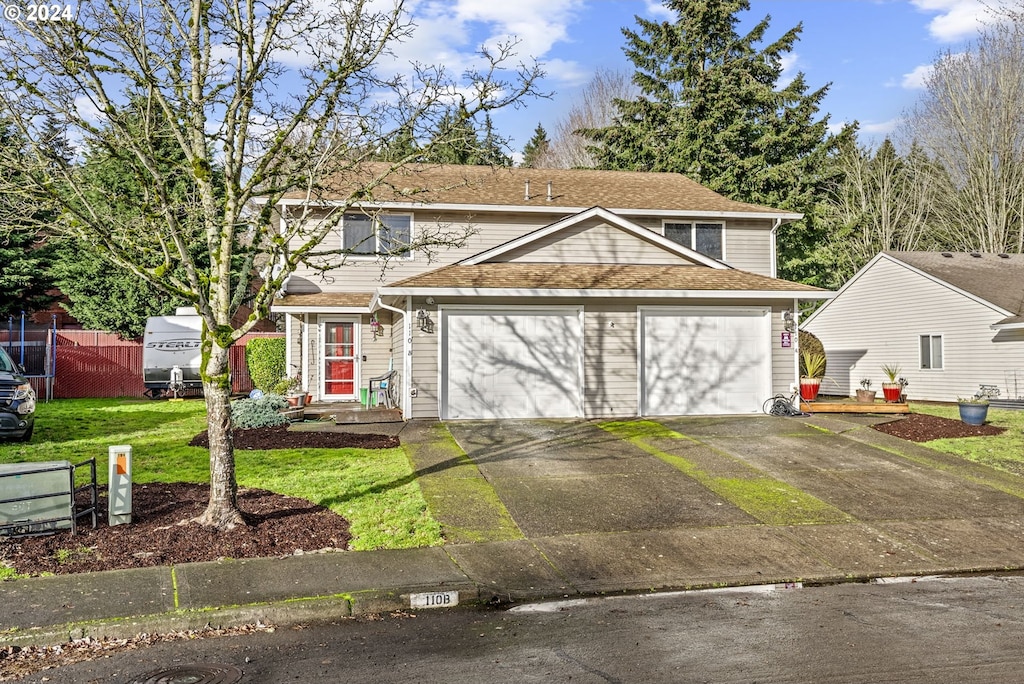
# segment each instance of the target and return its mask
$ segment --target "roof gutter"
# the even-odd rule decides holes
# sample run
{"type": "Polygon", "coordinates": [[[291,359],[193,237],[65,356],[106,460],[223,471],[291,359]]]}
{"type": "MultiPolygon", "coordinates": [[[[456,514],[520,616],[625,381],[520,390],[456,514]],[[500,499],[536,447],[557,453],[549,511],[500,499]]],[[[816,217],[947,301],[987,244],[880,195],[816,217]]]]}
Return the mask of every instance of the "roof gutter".
{"type": "Polygon", "coordinates": [[[571,289],[454,287],[381,287],[380,295],[399,296],[495,297],[550,297],[573,298],[627,298],[648,299],[652,298],[721,299],[782,299],[823,300],[832,299],[837,292],[816,289],[802,290],[669,290],[585,289],[571,289]]]}

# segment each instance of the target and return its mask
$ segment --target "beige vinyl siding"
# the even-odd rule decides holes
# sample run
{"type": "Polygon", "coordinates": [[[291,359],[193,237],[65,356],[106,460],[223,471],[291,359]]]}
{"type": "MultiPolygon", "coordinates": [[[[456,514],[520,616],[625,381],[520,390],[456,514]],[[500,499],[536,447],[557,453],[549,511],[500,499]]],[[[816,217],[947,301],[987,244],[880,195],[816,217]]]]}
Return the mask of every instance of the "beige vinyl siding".
{"type": "MultiPolygon", "coordinates": [[[[414,235],[421,236],[425,230],[460,231],[467,228],[474,232],[460,248],[438,248],[432,259],[419,252],[410,259],[394,259],[386,263],[374,258],[350,258],[345,265],[324,276],[306,266],[301,266],[287,283],[290,294],[351,291],[371,291],[382,284],[391,283],[436,269],[500,245],[542,228],[565,217],[559,214],[528,214],[474,215],[432,212],[428,207],[412,210],[414,235]]],[[[725,261],[731,266],[763,275],[771,275],[770,233],[771,221],[764,219],[729,219],[724,221],[725,261]]],[[[607,227],[605,236],[614,243],[608,244],[598,240],[599,234],[583,231],[561,247],[573,259],[591,258],[618,264],[629,257],[617,250],[620,245],[637,259],[629,263],[680,263],[664,260],[666,255],[655,246],[635,240],[628,242],[626,233],[607,227]]],[[[663,218],[626,216],[624,216],[662,236],[663,218]]],[[[320,249],[335,250],[341,247],[339,227],[322,243],[320,249]]],[[[555,237],[549,247],[553,247],[560,239],[555,237]]],[[[679,221],[695,220],[680,216],[679,221]]]]}
{"type": "Polygon", "coordinates": [[[697,222],[724,223],[724,262],[735,268],[767,276],[772,276],[771,249],[771,229],[773,222],[768,219],[742,219],[732,218],[726,219],[681,217],[670,219],[658,217],[627,217],[628,219],[663,236],[665,222],[679,222],[688,223],[697,222]]]}
{"type": "Polygon", "coordinates": [[[438,346],[440,322],[436,305],[427,305],[423,298],[413,298],[411,317],[412,378],[409,379],[410,387],[417,389],[417,395],[412,401],[411,418],[437,418],[439,414],[438,364],[439,356],[438,346]],[[418,309],[427,311],[434,322],[434,330],[430,333],[421,331],[415,317],[418,309]]]}
{"type": "Polygon", "coordinates": [[[782,312],[786,310],[795,311],[794,302],[784,304],[774,303],[771,312],[772,377],[772,394],[789,394],[791,387],[799,382],[797,361],[798,347],[798,334],[795,330],[791,332],[790,338],[792,347],[786,348],[782,347],[782,333],[786,332],[785,323],[782,317],[782,312]]]}
{"type": "Polygon", "coordinates": [[[617,302],[602,302],[584,305],[584,412],[587,417],[629,417],[638,415],[637,320],[636,304],[627,305],[617,302]]]}
{"type": "Polygon", "coordinates": [[[625,231],[601,222],[586,222],[541,239],[501,256],[498,260],[504,262],[602,264],[693,265],[690,261],[625,231]]]}
{"type": "MultiPolygon", "coordinates": [[[[563,218],[559,215],[538,214],[494,215],[472,216],[436,213],[429,210],[419,209],[413,211],[413,235],[419,237],[427,230],[448,232],[458,234],[465,230],[473,231],[462,247],[438,247],[430,259],[421,252],[415,253],[411,259],[392,259],[385,264],[381,259],[362,257],[349,258],[344,265],[333,270],[325,277],[307,266],[300,266],[288,281],[288,294],[299,294],[325,292],[372,291],[377,287],[427,272],[469,257],[515,239],[563,218]]],[[[340,249],[340,227],[324,240],[319,249],[328,251],[340,249]]]]}
{"type": "Polygon", "coordinates": [[[725,239],[725,262],[735,268],[767,276],[772,276],[771,249],[771,238],[770,233],[772,222],[764,219],[757,220],[749,219],[731,219],[726,222],[725,239]]]}
{"type": "MultiPolygon", "coordinates": [[[[381,310],[376,313],[379,321],[383,326],[382,330],[383,334],[374,339],[370,325],[370,315],[365,315],[360,318],[360,341],[361,355],[366,359],[360,363],[360,388],[368,388],[369,378],[386,373],[389,369],[389,363],[392,357],[392,312],[381,310]]],[[[400,363],[396,362],[395,367],[401,370],[400,363]]]]}
{"type": "Polygon", "coordinates": [[[908,381],[907,394],[911,400],[955,401],[956,397],[974,394],[980,383],[1007,387],[1007,369],[1024,369],[1024,345],[1021,338],[991,330],[989,326],[1003,318],[1004,314],[884,257],[865,271],[809,322],[807,329],[822,339],[828,358],[827,375],[839,382],[841,394],[852,394],[862,377],[871,379],[873,388],[879,390],[885,377],[881,369],[882,364],[898,364],[908,381]],[[943,344],[943,369],[920,369],[919,335],[941,335],[943,344]]]}

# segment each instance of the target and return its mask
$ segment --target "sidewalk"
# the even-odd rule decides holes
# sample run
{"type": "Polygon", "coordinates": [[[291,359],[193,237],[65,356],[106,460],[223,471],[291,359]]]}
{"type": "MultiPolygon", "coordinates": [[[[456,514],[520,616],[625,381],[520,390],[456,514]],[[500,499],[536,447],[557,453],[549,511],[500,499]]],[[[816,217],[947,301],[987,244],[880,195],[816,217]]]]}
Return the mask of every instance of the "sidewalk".
{"type": "MultiPolygon", "coordinates": [[[[826,440],[817,446],[832,451],[841,446],[843,458],[824,469],[811,449],[803,459],[789,454],[790,444],[758,433],[769,422],[747,422],[748,436],[713,422],[689,425],[687,441],[658,440],[658,448],[685,453],[717,478],[732,458],[719,450],[751,444],[739,476],[749,477],[745,469],[764,468],[852,515],[840,521],[817,524],[769,524],[746,515],[722,524],[678,524],[656,529],[562,533],[398,551],[316,553],[280,558],[217,561],[176,566],[28,579],[0,584],[0,644],[59,643],[75,637],[125,637],[140,633],[236,625],[257,621],[284,624],[410,608],[410,594],[456,591],[459,604],[495,604],[587,595],[786,582],[836,582],[880,576],[1004,571],[1024,568],[1024,491],[1021,479],[943,455],[831,417],[807,418],[830,433],[803,425],[809,432],[793,436],[795,423],[787,423],[787,439],[826,440]],[[878,491],[888,480],[896,488],[891,492],[878,491]],[[874,500],[864,501],[864,491],[875,492],[874,500]],[[949,500],[963,503],[950,511],[949,500]]],[[[500,510],[494,520],[506,525],[500,510]]]]}

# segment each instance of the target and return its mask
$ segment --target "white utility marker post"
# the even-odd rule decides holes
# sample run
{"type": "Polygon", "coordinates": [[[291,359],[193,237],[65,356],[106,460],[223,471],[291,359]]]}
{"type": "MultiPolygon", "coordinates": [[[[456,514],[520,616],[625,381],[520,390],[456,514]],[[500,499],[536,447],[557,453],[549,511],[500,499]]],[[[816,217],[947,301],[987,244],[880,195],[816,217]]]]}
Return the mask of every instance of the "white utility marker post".
{"type": "Polygon", "coordinates": [[[132,501],[132,447],[127,445],[109,446],[108,479],[108,526],[131,523],[132,501]]]}

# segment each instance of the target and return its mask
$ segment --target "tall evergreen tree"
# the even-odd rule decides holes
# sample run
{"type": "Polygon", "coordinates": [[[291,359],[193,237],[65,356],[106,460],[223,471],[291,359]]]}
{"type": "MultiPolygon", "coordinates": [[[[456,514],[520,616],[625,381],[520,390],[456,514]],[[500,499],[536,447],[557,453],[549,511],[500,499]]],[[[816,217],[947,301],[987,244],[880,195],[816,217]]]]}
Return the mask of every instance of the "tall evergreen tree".
{"type": "MultiPolygon", "coordinates": [[[[57,284],[70,301],[68,311],[85,326],[116,333],[125,338],[142,336],[148,316],[171,314],[176,307],[189,304],[185,298],[173,296],[112,261],[103,250],[83,239],[67,236],[56,245],[53,274],[57,284]]],[[[79,190],[91,203],[105,214],[144,232],[148,230],[148,222],[153,220],[153,190],[144,170],[98,146],[89,146],[75,176],[79,190]]],[[[193,221],[194,205],[182,172],[184,158],[180,147],[174,145],[165,120],[158,119],[157,124],[144,132],[152,141],[155,161],[166,180],[167,192],[178,201],[176,209],[183,225],[193,221]]],[[[144,120],[140,108],[145,105],[137,99],[126,109],[127,119],[135,116],[138,126],[144,120]]],[[[196,225],[195,238],[190,248],[196,255],[197,264],[206,265],[202,257],[203,245],[196,225]]],[[[161,263],[164,255],[154,252],[150,258],[153,268],[161,263]]],[[[219,177],[220,170],[215,167],[212,171],[213,178],[219,177]]]]}
{"type": "Polygon", "coordinates": [[[505,151],[505,141],[496,133],[491,116],[487,113],[484,120],[483,131],[483,137],[481,141],[481,148],[478,164],[503,167],[512,167],[512,159],[505,151]]]}
{"type": "Polygon", "coordinates": [[[429,143],[425,146],[422,158],[423,162],[464,165],[481,163],[481,143],[476,129],[472,121],[461,108],[454,111],[446,112],[439,122],[437,131],[429,143]]]}
{"type": "Polygon", "coordinates": [[[532,137],[523,148],[523,160],[521,164],[522,167],[533,168],[537,166],[537,162],[545,156],[549,150],[550,144],[546,131],[539,122],[532,137]]]}
{"type": "MultiPolygon", "coordinates": [[[[50,255],[43,236],[37,230],[37,226],[48,218],[48,205],[40,197],[30,200],[6,190],[10,188],[23,188],[28,184],[23,176],[23,165],[10,164],[0,167],[0,255],[0,319],[6,320],[8,316],[43,309],[54,300],[47,292],[52,286],[48,268],[50,255]]],[[[8,121],[0,121],[0,143],[7,157],[16,159],[24,155],[25,141],[8,121]]]]}
{"type": "MultiPolygon", "coordinates": [[[[799,24],[762,48],[771,17],[765,17],[745,35],[738,34],[738,12],[749,10],[749,0],[665,0],[664,5],[678,16],[674,21],[656,22],[637,17],[639,31],[623,29],[627,42],[625,52],[636,68],[633,79],[641,94],[633,100],[616,100],[618,114],[611,126],[583,131],[595,144],[592,149],[601,168],[680,172],[730,198],[805,213],[805,219],[780,231],[780,275],[814,282],[817,269],[811,257],[824,236],[814,222],[816,201],[831,177],[827,162],[838,141],[827,131],[828,115],[819,117],[819,106],[829,86],[809,92],[802,72],[780,88],[784,56],[791,52],[803,28],[799,24]]],[[[841,135],[853,136],[853,128],[847,128],[841,135]]]]}

